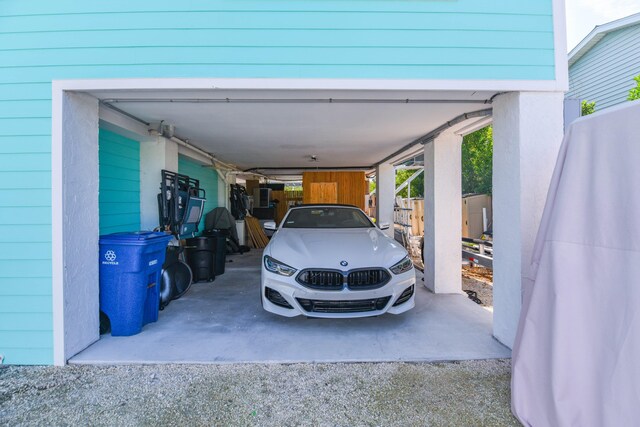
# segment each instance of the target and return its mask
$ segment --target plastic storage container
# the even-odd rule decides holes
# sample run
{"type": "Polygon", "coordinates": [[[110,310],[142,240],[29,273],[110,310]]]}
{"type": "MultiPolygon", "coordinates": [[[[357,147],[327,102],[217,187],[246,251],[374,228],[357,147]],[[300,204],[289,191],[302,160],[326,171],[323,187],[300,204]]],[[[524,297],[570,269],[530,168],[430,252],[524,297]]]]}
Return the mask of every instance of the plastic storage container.
{"type": "Polygon", "coordinates": [[[215,271],[217,276],[224,274],[225,270],[226,256],[226,244],[227,238],[230,234],[229,230],[221,229],[212,229],[206,231],[206,236],[209,237],[214,238],[216,242],[215,257],[215,271]]]}
{"type": "Polygon", "coordinates": [[[157,321],[159,306],[159,291],[160,275],[165,256],[166,247],[172,236],[164,233],[143,231],[111,234],[100,237],[100,309],[109,319],[111,327],[111,334],[115,336],[127,336],[139,333],[145,324],[157,321]]]}
{"type": "Polygon", "coordinates": [[[194,237],[186,240],[186,255],[188,264],[193,274],[193,282],[206,281],[213,281],[216,275],[215,262],[217,247],[217,238],[211,237],[194,237]]]}

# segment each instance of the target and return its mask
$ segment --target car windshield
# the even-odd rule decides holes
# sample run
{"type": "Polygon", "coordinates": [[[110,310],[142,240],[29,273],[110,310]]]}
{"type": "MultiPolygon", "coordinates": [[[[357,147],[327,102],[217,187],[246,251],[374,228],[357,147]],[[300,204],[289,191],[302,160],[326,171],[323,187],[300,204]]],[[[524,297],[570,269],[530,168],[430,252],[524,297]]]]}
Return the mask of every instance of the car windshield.
{"type": "Polygon", "coordinates": [[[358,209],[354,208],[336,207],[311,207],[303,208],[293,209],[286,218],[283,228],[368,228],[375,227],[364,213],[358,209]]]}

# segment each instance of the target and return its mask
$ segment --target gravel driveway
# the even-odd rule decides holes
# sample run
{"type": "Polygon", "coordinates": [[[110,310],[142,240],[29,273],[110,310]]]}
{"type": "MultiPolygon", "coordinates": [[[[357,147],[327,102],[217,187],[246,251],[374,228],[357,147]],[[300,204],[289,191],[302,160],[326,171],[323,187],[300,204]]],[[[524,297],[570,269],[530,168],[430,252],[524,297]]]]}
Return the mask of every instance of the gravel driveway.
{"type": "Polygon", "coordinates": [[[506,360],[448,363],[319,364],[269,365],[250,364],[238,365],[159,365],[32,367],[0,367],[0,425],[131,425],[300,426],[496,426],[519,425],[510,412],[509,400],[510,362],[506,360]]]}

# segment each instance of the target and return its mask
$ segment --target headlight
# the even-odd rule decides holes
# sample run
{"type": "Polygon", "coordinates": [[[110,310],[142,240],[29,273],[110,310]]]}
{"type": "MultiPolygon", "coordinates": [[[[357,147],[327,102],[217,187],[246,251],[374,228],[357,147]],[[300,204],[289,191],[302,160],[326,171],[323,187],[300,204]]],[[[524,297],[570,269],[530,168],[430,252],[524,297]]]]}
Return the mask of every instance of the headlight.
{"type": "Polygon", "coordinates": [[[264,256],[264,262],[265,268],[269,271],[277,274],[289,277],[293,275],[297,270],[269,256],[264,256]]]}
{"type": "Polygon", "coordinates": [[[410,258],[407,255],[406,257],[402,259],[402,260],[391,267],[390,270],[395,274],[401,274],[406,272],[412,269],[413,267],[413,263],[410,258]]]}

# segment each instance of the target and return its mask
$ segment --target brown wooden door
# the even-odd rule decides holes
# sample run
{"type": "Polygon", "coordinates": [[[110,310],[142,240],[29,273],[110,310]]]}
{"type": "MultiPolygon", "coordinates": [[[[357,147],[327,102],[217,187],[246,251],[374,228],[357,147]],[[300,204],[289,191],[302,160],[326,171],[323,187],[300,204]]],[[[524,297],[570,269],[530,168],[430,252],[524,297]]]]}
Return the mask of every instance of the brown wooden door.
{"type": "Polygon", "coordinates": [[[320,182],[316,183],[310,183],[310,192],[308,199],[305,196],[305,203],[314,204],[336,204],[338,201],[338,182],[320,182]]]}

